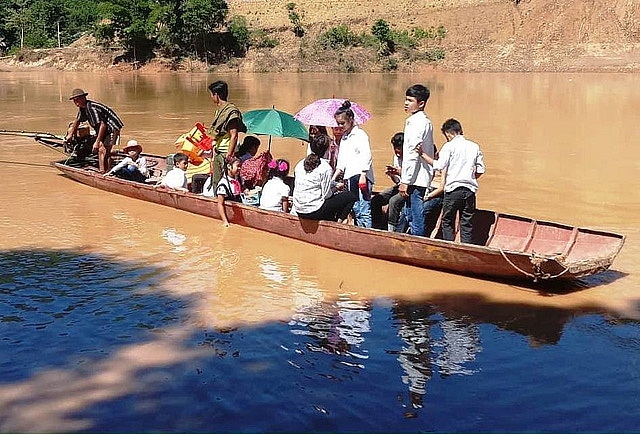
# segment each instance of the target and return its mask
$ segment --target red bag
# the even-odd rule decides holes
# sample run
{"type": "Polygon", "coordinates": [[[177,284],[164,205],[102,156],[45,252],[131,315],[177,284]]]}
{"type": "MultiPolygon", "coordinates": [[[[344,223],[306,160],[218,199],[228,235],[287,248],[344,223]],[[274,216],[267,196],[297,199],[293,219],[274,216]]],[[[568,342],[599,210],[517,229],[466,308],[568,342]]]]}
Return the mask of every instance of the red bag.
{"type": "Polygon", "coordinates": [[[268,164],[273,158],[269,151],[266,151],[242,163],[240,170],[240,176],[242,179],[244,184],[244,188],[248,188],[250,189],[256,186],[262,186],[266,180],[268,173],[268,164]]]}

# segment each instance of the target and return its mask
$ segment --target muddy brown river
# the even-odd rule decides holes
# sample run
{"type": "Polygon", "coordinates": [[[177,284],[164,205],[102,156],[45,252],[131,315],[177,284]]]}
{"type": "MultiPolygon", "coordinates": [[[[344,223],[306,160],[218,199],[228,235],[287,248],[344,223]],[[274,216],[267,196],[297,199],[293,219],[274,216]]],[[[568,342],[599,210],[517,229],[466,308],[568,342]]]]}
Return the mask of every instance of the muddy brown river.
{"type": "MultiPolygon", "coordinates": [[[[461,121],[466,136],[482,147],[488,172],[479,180],[478,207],[627,235],[626,244],[608,273],[586,280],[568,294],[553,295],[522,287],[353,256],[238,226],[223,228],[218,221],[96,190],[63,177],[48,163],[64,157],[24,137],[0,135],[0,177],[3,181],[0,220],[1,310],[0,429],[4,431],[253,430],[452,430],[609,429],[619,406],[640,391],[632,361],[639,349],[637,341],[618,342],[634,334],[615,325],[627,323],[637,334],[640,315],[640,170],[640,77],[634,74],[314,74],[92,74],[61,72],[0,72],[0,129],[63,133],[77,111],[67,97],[75,86],[114,109],[125,123],[122,140],[137,139],[149,153],[170,154],[176,138],[196,122],[211,123],[214,109],[207,90],[208,83],[221,78],[230,84],[230,98],[243,110],[273,107],[293,114],[315,99],[334,97],[356,100],[373,114],[362,127],[370,135],[378,188],[390,185],[383,168],[393,160],[389,138],[404,127],[404,89],[421,82],[432,90],[426,111],[437,129],[450,116],[461,121]],[[558,392],[585,396],[585,404],[568,412],[579,418],[604,405],[580,382],[589,366],[568,368],[563,358],[583,353],[583,363],[601,356],[596,347],[610,356],[596,380],[620,401],[608,399],[598,424],[544,424],[523,416],[508,420],[499,415],[548,393],[558,379],[544,370],[521,377],[535,366],[563,366],[559,372],[579,386],[558,392]],[[606,366],[625,364],[634,380],[630,390],[617,390],[630,379],[606,376],[606,366]],[[513,386],[512,395],[491,405],[481,397],[513,386]],[[452,405],[447,394],[470,388],[473,394],[452,405]],[[504,378],[525,382],[536,390],[519,391],[504,378]],[[557,352],[545,361],[539,346],[551,347],[557,352]],[[459,410],[476,409],[459,420],[459,410]],[[382,415],[371,416],[370,409],[382,409],[382,415]]],[[[295,163],[304,157],[306,148],[299,140],[273,138],[272,155],[295,163]]],[[[537,403],[528,415],[551,414],[551,420],[562,420],[563,408],[537,403]]],[[[631,416],[618,429],[638,429],[631,416]]]]}

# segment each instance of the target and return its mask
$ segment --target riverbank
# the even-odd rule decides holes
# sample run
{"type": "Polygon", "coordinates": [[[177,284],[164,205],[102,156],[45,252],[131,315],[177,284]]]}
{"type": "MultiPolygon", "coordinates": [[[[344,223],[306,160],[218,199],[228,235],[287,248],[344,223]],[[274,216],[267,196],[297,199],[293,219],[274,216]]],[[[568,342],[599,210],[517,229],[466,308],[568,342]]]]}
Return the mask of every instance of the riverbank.
{"type": "Polygon", "coordinates": [[[0,70],[16,69],[47,68],[62,70],[123,70],[203,72],[207,71],[274,72],[418,72],[435,68],[442,71],[541,72],[640,72],[640,3],[602,0],[522,0],[518,2],[505,0],[431,0],[424,2],[405,0],[376,0],[347,3],[336,0],[299,0],[295,5],[305,36],[295,36],[285,0],[229,0],[229,17],[240,15],[246,18],[249,29],[258,30],[278,44],[273,47],[250,47],[245,56],[219,64],[210,64],[192,59],[178,60],[156,58],[144,64],[118,61],[123,53],[116,49],[100,48],[89,37],[64,48],[24,52],[17,56],[0,59],[0,70]],[[372,25],[379,19],[385,20],[394,31],[441,28],[447,32],[444,38],[421,45],[413,51],[398,51],[388,56],[381,56],[372,48],[357,46],[337,50],[320,47],[317,42],[322,35],[335,26],[343,25],[356,35],[371,32],[372,25]]]}

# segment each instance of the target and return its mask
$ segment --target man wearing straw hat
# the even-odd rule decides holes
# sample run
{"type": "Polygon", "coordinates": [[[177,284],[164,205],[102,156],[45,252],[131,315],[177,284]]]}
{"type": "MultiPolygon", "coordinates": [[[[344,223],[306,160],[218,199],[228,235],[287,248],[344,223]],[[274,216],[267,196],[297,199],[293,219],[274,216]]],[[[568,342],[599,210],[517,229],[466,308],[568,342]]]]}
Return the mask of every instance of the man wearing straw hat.
{"type": "Polygon", "coordinates": [[[80,123],[86,121],[96,132],[96,138],[93,148],[93,152],[98,153],[99,169],[101,173],[109,172],[111,160],[111,149],[117,142],[120,135],[120,131],[124,125],[123,123],[112,109],[103,104],[89,100],[85,97],[89,94],[78,87],[72,91],[70,98],[79,109],[77,117],[69,129],[65,140],[70,142],[75,135],[80,123]]]}

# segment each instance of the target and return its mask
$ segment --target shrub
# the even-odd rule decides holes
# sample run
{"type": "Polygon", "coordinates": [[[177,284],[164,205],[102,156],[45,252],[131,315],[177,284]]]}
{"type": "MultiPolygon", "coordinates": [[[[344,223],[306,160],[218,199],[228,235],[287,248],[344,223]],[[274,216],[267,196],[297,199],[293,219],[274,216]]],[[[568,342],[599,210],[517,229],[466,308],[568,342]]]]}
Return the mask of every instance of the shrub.
{"type": "Polygon", "coordinates": [[[445,57],[445,53],[443,48],[441,47],[434,47],[436,48],[427,49],[425,52],[425,60],[432,62],[433,62],[444,59],[445,57]]]}
{"type": "Polygon", "coordinates": [[[237,46],[241,51],[246,50],[246,48],[249,44],[249,31],[246,18],[244,16],[236,15],[229,20],[228,27],[231,34],[232,35],[237,46]]]}
{"type": "Polygon", "coordinates": [[[280,44],[279,43],[278,39],[269,36],[266,31],[262,29],[258,29],[251,33],[251,40],[250,45],[259,48],[273,48],[280,44]]]}
{"type": "Polygon", "coordinates": [[[347,47],[360,45],[361,41],[359,37],[353,33],[347,25],[343,24],[332,28],[320,36],[318,41],[320,45],[326,49],[330,48],[333,49],[338,49],[342,47],[347,47]]]}
{"type": "Polygon", "coordinates": [[[296,36],[300,37],[304,36],[305,32],[304,28],[301,21],[301,15],[295,9],[297,4],[291,2],[286,5],[286,9],[288,10],[288,15],[289,19],[293,26],[293,31],[296,36]]]}
{"type": "Polygon", "coordinates": [[[379,45],[378,53],[381,55],[387,55],[391,54],[394,50],[394,45],[393,34],[387,22],[382,19],[378,19],[374,24],[371,31],[373,35],[378,41],[379,45]]]}

